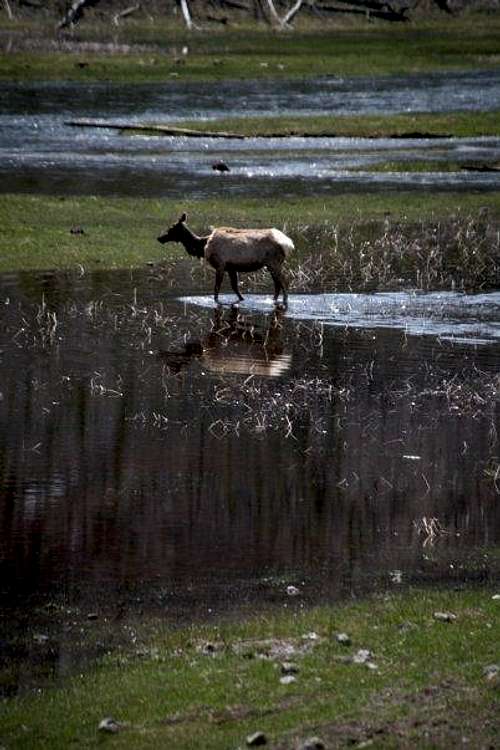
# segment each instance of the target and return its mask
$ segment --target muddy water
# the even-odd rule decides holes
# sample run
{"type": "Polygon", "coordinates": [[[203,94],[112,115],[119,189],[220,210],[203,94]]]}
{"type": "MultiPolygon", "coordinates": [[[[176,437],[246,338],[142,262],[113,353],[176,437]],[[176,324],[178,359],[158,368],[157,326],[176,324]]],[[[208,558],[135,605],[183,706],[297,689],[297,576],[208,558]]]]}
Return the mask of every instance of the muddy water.
{"type": "MultiPolygon", "coordinates": [[[[71,671],[80,661],[89,615],[111,623],[135,613],[203,619],[236,606],[291,605],[286,589],[291,583],[301,590],[294,606],[414,582],[485,580],[497,570],[494,547],[500,543],[498,386],[499,344],[491,323],[500,302],[497,294],[459,300],[453,295],[403,296],[315,295],[292,297],[289,312],[275,312],[267,296],[251,297],[239,311],[225,305],[216,312],[190,280],[190,263],[180,263],[174,272],[106,273],[80,278],[74,275],[13,275],[0,277],[0,425],[0,582],[3,643],[24,665],[46,661],[55,672],[71,671]],[[436,537],[423,530],[422,518],[437,518],[436,537]],[[419,320],[425,331],[399,325],[399,319],[419,320]],[[11,644],[24,638],[27,645],[20,655],[11,644]],[[190,291],[189,299],[178,299],[177,290],[190,291]]],[[[37,681],[30,668],[15,674],[7,690],[22,689],[37,681]]]]}
{"type": "Polygon", "coordinates": [[[359,188],[370,190],[421,190],[431,187],[456,190],[499,190],[500,173],[478,173],[461,170],[451,173],[439,170],[439,164],[500,161],[500,138],[361,139],[335,138],[245,139],[176,138],[153,136],[124,136],[114,129],[70,128],[66,120],[77,117],[97,117],[111,122],[164,121],[181,118],[208,119],[224,116],[307,114],[363,114],[423,111],[442,112],[495,108],[499,99],[500,74],[484,72],[420,76],[342,79],[326,78],[309,81],[226,82],[215,85],[169,82],[163,85],[142,86],[55,84],[43,83],[26,85],[0,84],[0,191],[126,195],[203,197],[215,195],[273,195],[277,192],[290,195],[347,191],[359,188]],[[419,161],[429,162],[429,171],[420,173],[374,174],[367,169],[386,161],[406,162],[419,161]],[[211,164],[220,158],[228,162],[231,172],[221,178],[212,171],[211,164]]]}

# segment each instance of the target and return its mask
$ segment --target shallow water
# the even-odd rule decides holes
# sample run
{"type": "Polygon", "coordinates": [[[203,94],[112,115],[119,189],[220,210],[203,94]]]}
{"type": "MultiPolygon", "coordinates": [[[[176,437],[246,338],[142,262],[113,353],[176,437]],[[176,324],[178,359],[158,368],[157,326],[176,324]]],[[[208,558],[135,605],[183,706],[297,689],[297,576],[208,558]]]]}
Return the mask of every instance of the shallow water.
{"type": "Polygon", "coordinates": [[[382,112],[446,111],[496,108],[500,92],[500,75],[497,71],[423,76],[341,79],[325,78],[312,81],[225,82],[214,85],[169,82],[163,85],[137,86],[94,84],[0,84],[0,191],[10,191],[112,195],[176,196],[181,191],[187,197],[204,197],[212,195],[273,195],[277,190],[287,195],[349,191],[358,187],[369,190],[395,189],[499,189],[500,173],[438,172],[439,163],[495,162],[500,160],[500,138],[360,139],[336,138],[226,139],[125,135],[110,129],[74,128],[65,124],[70,118],[91,116],[112,122],[165,121],[182,118],[206,119],[253,114],[357,114],[382,112]],[[429,173],[373,174],[365,170],[385,161],[406,162],[429,161],[429,173]],[[211,165],[221,158],[228,163],[232,172],[221,177],[213,173],[211,165]]]}
{"type": "MultiPolygon", "coordinates": [[[[301,295],[294,295],[287,309],[287,317],[291,319],[309,320],[340,328],[383,329],[401,331],[410,336],[429,336],[437,339],[476,346],[500,341],[500,292],[470,295],[456,292],[425,292],[399,291],[367,294],[363,293],[328,293],[301,295]]],[[[247,295],[244,302],[237,305],[240,312],[264,311],[272,309],[273,303],[270,297],[264,298],[260,295],[247,295]]],[[[197,296],[180,298],[186,303],[208,307],[214,306],[212,296],[197,296]]],[[[229,295],[220,295],[221,304],[230,305],[235,299],[229,295]]]]}
{"type": "MultiPolygon", "coordinates": [[[[131,273],[10,275],[0,276],[0,421],[3,439],[0,448],[0,607],[3,614],[4,644],[24,636],[31,645],[23,661],[44,658],[32,637],[48,627],[52,668],[72,671],[82,654],[75,646],[68,654],[66,621],[76,623],[93,611],[102,619],[155,612],[166,618],[202,618],[244,605],[290,604],[285,588],[292,583],[302,591],[295,604],[318,602],[407,582],[459,582],[493,575],[500,530],[498,472],[498,373],[500,350],[495,322],[499,295],[292,295],[289,311],[275,311],[266,295],[253,296],[239,309],[223,306],[218,311],[190,284],[189,265],[181,262],[172,275],[159,276],[157,271],[131,273]],[[443,533],[430,540],[419,526],[423,517],[437,518],[443,533]],[[178,289],[190,292],[187,300],[178,298],[178,289]]],[[[34,679],[26,669],[9,689],[28,687],[34,679]]]]}

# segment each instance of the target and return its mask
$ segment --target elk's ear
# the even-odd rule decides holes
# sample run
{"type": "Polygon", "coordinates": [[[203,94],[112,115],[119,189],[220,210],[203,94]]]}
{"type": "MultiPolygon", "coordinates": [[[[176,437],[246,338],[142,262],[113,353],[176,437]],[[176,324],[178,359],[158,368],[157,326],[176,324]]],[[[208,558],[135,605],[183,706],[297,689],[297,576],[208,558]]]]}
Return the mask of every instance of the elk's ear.
{"type": "Polygon", "coordinates": [[[183,213],[179,221],[179,223],[185,223],[187,220],[187,214],[185,213],[183,213]]]}

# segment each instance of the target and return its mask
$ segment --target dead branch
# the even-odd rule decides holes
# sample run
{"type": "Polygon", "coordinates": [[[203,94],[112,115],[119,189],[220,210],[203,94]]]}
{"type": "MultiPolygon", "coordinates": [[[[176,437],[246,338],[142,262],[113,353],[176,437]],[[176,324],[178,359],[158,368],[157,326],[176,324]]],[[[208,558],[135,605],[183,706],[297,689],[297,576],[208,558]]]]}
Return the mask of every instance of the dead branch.
{"type": "Polygon", "coordinates": [[[113,17],[113,21],[114,25],[118,26],[120,21],[125,18],[139,10],[142,4],[138,3],[131,6],[117,13],[113,17]]]}
{"type": "Polygon", "coordinates": [[[180,4],[181,10],[184,20],[186,26],[189,31],[193,30],[199,30],[199,27],[193,22],[188,2],[188,0],[180,0],[180,4]]]}
{"type": "Polygon", "coordinates": [[[315,7],[318,11],[325,13],[335,13],[359,15],[364,15],[370,18],[376,18],[389,21],[403,22],[408,20],[407,12],[408,8],[403,8],[399,10],[392,8],[388,3],[380,2],[376,0],[337,0],[337,2],[344,3],[347,7],[340,7],[337,5],[316,4],[315,7]]]}
{"type": "Polygon", "coordinates": [[[75,0],[57,26],[58,29],[62,29],[67,27],[76,25],[82,18],[85,10],[89,7],[96,5],[100,0],[75,0]]]}
{"type": "Polygon", "coordinates": [[[13,20],[14,16],[10,5],[9,0],[3,0],[3,3],[9,20],[13,20]]]}

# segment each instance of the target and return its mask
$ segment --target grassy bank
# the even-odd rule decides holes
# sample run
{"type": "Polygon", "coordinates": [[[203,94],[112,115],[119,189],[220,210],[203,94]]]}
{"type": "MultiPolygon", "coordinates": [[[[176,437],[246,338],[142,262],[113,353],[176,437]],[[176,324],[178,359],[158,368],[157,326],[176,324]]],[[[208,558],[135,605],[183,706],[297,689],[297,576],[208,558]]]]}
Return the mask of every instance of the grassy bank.
{"type": "Polygon", "coordinates": [[[89,673],[69,681],[63,689],[51,688],[26,698],[5,700],[0,707],[0,734],[6,748],[66,748],[75,743],[82,747],[94,747],[108,739],[114,747],[135,748],[173,747],[183,750],[244,747],[248,735],[261,730],[272,748],[295,748],[314,734],[329,748],[349,745],[378,748],[422,747],[495,746],[500,739],[497,719],[500,708],[499,675],[490,665],[498,663],[498,630],[500,626],[500,602],[492,597],[493,591],[478,589],[458,592],[416,590],[405,594],[373,597],[365,601],[304,611],[289,611],[241,622],[169,630],[158,624],[155,636],[147,642],[138,641],[132,650],[110,656],[89,673]],[[113,718],[115,733],[97,729],[104,717],[113,718]],[[345,632],[350,640],[341,644],[336,634],[345,632]]]}
{"type": "Polygon", "coordinates": [[[266,117],[227,118],[214,121],[185,121],[174,123],[180,127],[192,128],[200,131],[222,131],[247,136],[331,136],[376,138],[381,137],[396,137],[447,136],[461,137],[494,136],[500,134],[500,112],[466,112],[439,114],[425,113],[393,115],[359,116],[266,117]]]}
{"type": "Polygon", "coordinates": [[[227,29],[207,25],[202,32],[188,34],[177,19],[161,17],[151,21],[129,22],[117,27],[109,23],[85,21],[78,25],[76,34],[55,34],[54,25],[5,21],[7,52],[0,57],[0,80],[51,80],[148,82],[174,80],[206,80],[369,75],[494,68],[500,65],[498,46],[500,19],[499,13],[491,15],[470,15],[438,21],[431,25],[425,21],[399,25],[359,22],[355,25],[327,21],[299,23],[294,34],[278,34],[263,26],[234,25],[227,29]]]}
{"type": "MultiPolygon", "coordinates": [[[[378,290],[411,287],[426,289],[462,288],[471,291],[497,287],[500,281],[498,238],[500,203],[498,194],[393,193],[389,194],[347,194],[320,199],[267,200],[264,206],[259,199],[187,201],[183,203],[156,199],[120,199],[84,197],[61,198],[18,195],[2,196],[0,203],[0,272],[49,269],[75,269],[81,272],[99,269],[140,268],[147,264],[164,263],[186,256],[177,244],[160,245],[155,238],[184,211],[188,211],[190,227],[201,235],[216,225],[253,226],[276,226],[287,232],[295,241],[296,251],[287,264],[292,290],[378,290]]],[[[202,270],[193,264],[193,282],[207,285],[202,270]]],[[[252,283],[257,288],[268,279],[257,277],[252,283]]]]}
{"type": "Polygon", "coordinates": [[[257,226],[278,226],[291,235],[298,250],[288,264],[293,288],[372,289],[406,285],[446,289],[450,284],[470,289],[486,288],[498,285],[497,229],[500,213],[499,194],[391,193],[387,194],[349,194],[322,198],[273,199],[263,204],[259,199],[187,201],[182,203],[160,199],[143,199],[79,197],[65,198],[7,194],[0,200],[0,271],[76,268],[80,270],[130,268],[182,257],[184,253],[178,245],[161,246],[155,238],[184,211],[188,212],[190,226],[201,235],[214,225],[257,226]]]}

